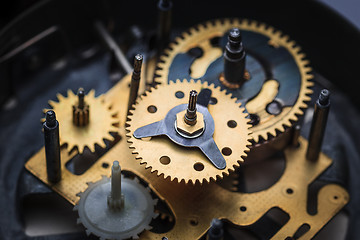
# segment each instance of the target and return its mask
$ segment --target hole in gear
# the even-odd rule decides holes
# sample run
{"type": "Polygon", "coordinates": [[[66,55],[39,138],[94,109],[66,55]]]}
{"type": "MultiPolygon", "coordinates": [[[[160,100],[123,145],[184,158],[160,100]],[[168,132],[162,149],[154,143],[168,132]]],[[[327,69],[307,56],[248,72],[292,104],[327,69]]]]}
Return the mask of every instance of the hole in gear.
{"type": "Polygon", "coordinates": [[[185,95],[184,92],[180,91],[177,91],[175,94],[176,98],[180,99],[184,98],[185,95]]]}
{"type": "Polygon", "coordinates": [[[157,107],[153,105],[149,105],[151,106],[148,106],[147,111],[150,113],[155,113],[157,111],[157,107]]]}
{"type": "Polygon", "coordinates": [[[222,154],[226,156],[230,156],[232,153],[232,152],[231,148],[227,147],[224,147],[222,150],[222,154]]]}
{"type": "Polygon", "coordinates": [[[193,47],[195,48],[190,48],[192,49],[188,50],[187,54],[188,54],[193,57],[195,58],[199,58],[202,57],[204,52],[203,51],[200,47],[193,47]]]}
{"type": "Polygon", "coordinates": [[[227,126],[230,128],[235,128],[237,126],[237,122],[234,120],[230,120],[227,122],[227,126]]]}
{"type": "Polygon", "coordinates": [[[204,165],[202,163],[198,162],[194,164],[194,169],[197,171],[202,171],[204,169],[204,165]]]}
{"type": "Polygon", "coordinates": [[[171,161],[171,159],[167,156],[162,156],[162,158],[161,156],[159,160],[160,162],[161,163],[164,165],[168,165],[171,161]]]}

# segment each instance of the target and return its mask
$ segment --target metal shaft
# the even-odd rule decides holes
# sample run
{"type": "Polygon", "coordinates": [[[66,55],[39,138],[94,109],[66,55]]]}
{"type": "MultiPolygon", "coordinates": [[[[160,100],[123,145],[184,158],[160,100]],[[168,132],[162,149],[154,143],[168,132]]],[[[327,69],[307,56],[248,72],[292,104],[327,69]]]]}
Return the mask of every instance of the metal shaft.
{"type": "Polygon", "coordinates": [[[113,164],[112,168],[111,183],[111,195],[113,199],[120,199],[121,197],[121,169],[118,161],[114,161],[113,164]]]}
{"type": "Polygon", "coordinates": [[[127,60],[125,55],[107,30],[101,22],[96,22],[95,24],[95,28],[98,34],[106,46],[112,53],[112,55],[117,64],[126,74],[130,74],[132,70],[132,67],[128,60],[127,60]]]}
{"type": "Polygon", "coordinates": [[[76,126],[81,127],[87,126],[89,124],[90,118],[89,105],[87,105],[84,98],[85,98],[85,92],[83,88],[79,88],[77,95],[78,97],[78,103],[74,105],[73,106],[73,122],[76,126]]]}
{"type": "Polygon", "coordinates": [[[299,140],[301,128],[301,126],[297,124],[297,125],[294,126],[293,129],[292,141],[291,145],[294,147],[298,147],[299,145],[299,140]]]}
{"type": "Polygon", "coordinates": [[[132,105],[135,104],[138,93],[141,76],[141,69],[142,65],[143,57],[141,54],[137,54],[134,59],[134,68],[131,81],[130,88],[130,92],[128,104],[128,114],[130,109],[132,109],[132,105]]]}
{"type": "Polygon", "coordinates": [[[224,236],[223,224],[221,220],[217,219],[213,219],[211,223],[211,225],[207,235],[207,240],[222,240],[224,236]]]}
{"type": "Polygon", "coordinates": [[[232,84],[236,84],[240,87],[245,81],[244,75],[245,73],[245,60],[246,56],[244,48],[242,42],[242,37],[239,28],[234,28],[230,30],[228,37],[228,41],[225,48],[224,57],[224,76],[226,81],[232,84]]]}
{"type": "Polygon", "coordinates": [[[158,7],[158,17],[157,38],[157,56],[159,57],[161,54],[163,50],[169,42],[170,41],[170,37],[172,21],[172,7],[173,5],[171,0],[159,0],[157,7],[158,7]]]}
{"type": "Polygon", "coordinates": [[[187,124],[191,125],[195,125],[196,123],[197,116],[196,111],[196,106],[198,93],[196,92],[198,91],[192,90],[191,89],[189,97],[189,101],[185,116],[184,115],[184,120],[187,124]]]}
{"type": "Polygon", "coordinates": [[[85,104],[84,100],[85,94],[85,93],[83,88],[79,88],[77,95],[78,95],[78,108],[83,109],[85,104]]]}
{"type": "Polygon", "coordinates": [[[118,161],[114,161],[112,166],[111,179],[111,191],[109,197],[108,195],[107,203],[110,210],[114,211],[121,210],[124,206],[124,197],[121,190],[121,168],[118,161]]]}
{"type": "Polygon", "coordinates": [[[308,146],[306,156],[307,159],[311,161],[316,161],[320,153],[323,139],[325,131],[328,115],[330,107],[330,93],[327,89],[323,89],[320,94],[319,98],[317,100],[315,105],[314,112],[310,133],[308,146]]]}
{"type": "Polygon", "coordinates": [[[60,152],[59,129],[59,124],[56,118],[55,112],[51,110],[46,112],[46,119],[43,125],[45,144],[46,164],[48,180],[53,183],[58,183],[61,179],[61,165],[60,152]]]}

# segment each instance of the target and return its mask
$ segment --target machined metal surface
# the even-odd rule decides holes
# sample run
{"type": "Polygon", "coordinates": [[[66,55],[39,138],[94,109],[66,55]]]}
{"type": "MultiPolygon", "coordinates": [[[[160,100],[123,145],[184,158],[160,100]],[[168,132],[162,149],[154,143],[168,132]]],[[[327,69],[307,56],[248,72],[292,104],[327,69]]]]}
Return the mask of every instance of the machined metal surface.
{"type": "MultiPolygon", "coordinates": [[[[35,209],[29,202],[38,199],[43,204],[48,195],[61,200],[57,193],[71,201],[74,191],[86,189],[85,181],[97,181],[98,174],[109,174],[109,164],[120,157],[132,161],[124,169],[124,174],[137,175],[145,186],[150,182],[151,194],[159,198],[169,209],[156,207],[161,217],[150,224],[156,227],[140,235],[144,239],[168,239],[209,237],[205,230],[210,227],[218,231],[217,225],[212,223],[215,217],[223,222],[224,238],[228,239],[229,230],[250,231],[260,239],[310,239],[330,239],[317,232],[325,225],[333,231],[332,239],[356,239],[359,231],[359,198],[358,189],[359,155],[356,145],[360,135],[357,125],[359,115],[353,105],[358,99],[351,79],[356,75],[357,37],[340,17],[331,18],[331,11],[324,11],[316,1],[291,3],[264,2],[260,10],[258,3],[242,2],[238,4],[226,0],[220,4],[208,3],[204,12],[204,4],[187,1],[176,2],[173,11],[174,26],[172,36],[183,31],[185,27],[216,16],[227,17],[248,17],[261,20],[282,30],[298,42],[309,55],[316,73],[324,74],[327,80],[317,75],[314,92],[327,87],[334,94],[326,128],[319,129],[324,137],[324,144],[310,147],[301,136],[308,136],[310,127],[312,108],[307,110],[302,128],[296,128],[301,122],[276,132],[276,136],[268,135],[268,139],[253,145],[258,151],[251,151],[246,161],[253,164],[241,167],[240,170],[259,166],[252,160],[257,159],[260,167],[262,157],[269,147],[280,154],[284,146],[290,144],[285,153],[284,168],[278,180],[255,193],[241,191],[244,178],[237,168],[236,190],[219,187],[220,182],[200,186],[171,182],[145,168],[128,151],[124,127],[129,95],[130,73],[104,95],[105,103],[111,103],[111,113],[117,113],[116,131],[110,133],[117,139],[107,138],[101,147],[97,146],[90,150],[85,146],[82,153],[68,149],[66,143],[61,146],[61,160],[62,177],[59,183],[46,182],[45,150],[40,152],[23,167],[27,159],[43,145],[44,138],[38,119],[42,117],[41,109],[45,107],[47,99],[54,99],[56,93],[65,94],[67,89],[76,90],[80,87],[95,89],[97,93],[104,93],[124,75],[107,70],[115,62],[116,70],[125,68],[113,50],[104,54],[94,35],[94,29],[110,49],[111,44],[121,52],[125,64],[130,62],[136,53],[144,53],[145,67],[143,84],[153,82],[153,63],[148,60],[156,50],[156,40],[155,17],[148,17],[149,10],[155,13],[155,3],[143,2],[140,9],[138,2],[98,1],[76,1],[64,3],[56,0],[42,2],[22,15],[0,32],[0,72],[2,83],[0,102],[7,101],[0,113],[1,163],[0,203],[4,206],[0,215],[0,236],[5,239],[86,239],[84,228],[78,232],[54,233],[46,235],[48,223],[40,227],[45,232],[44,236],[30,233],[28,214],[29,210],[36,211],[35,216],[41,216],[41,211],[59,209],[59,222],[70,206],[54,205],[49,209],[44,206],[35,209]],[[274,208],[288,216],[288,222],[273,224],[266,218],[274,208]],[[258,209],[263,215],[250,225],[244,219],[255,217],[252,210],[254,206],[269,206],[267,202],[273,202],[271,210],[258,209]],[[296,158],[302,158],[311,147],[317,158],[313,165],[307,162],[304,167],[296,158]],[[106,41],[94,25],[96,21],[102,22],[112,43],[106,41]],[[79,158],[92,164],[84,173],[75,171],[79,158]],[[321,175],[314,173],[328,164],[321,152],[325,152],[332,163],[321,175]],[[126,30],[138,29],[140,33],[130,38],[126,30]],[[323,186],[314,192],[313,187],[323,181],[323,186]],[[317,175],[309,185],[304,179],[317,175]],[[346,223],[339,223],[338,218],[345,216],[346,223]],[[280,185],[287,190],[281,192],[276,190],[280,185]],[[299,21],[304,11],[308,16],[299,21]],[[347,206],[348,198],[345,187],[351,196],[347,206]],[[336,62],[323,59],[343,59],[336,62]],[[346,97],[354,97],[351,104],[346,97]],[[338,85],[332,87],[328,80],[338,85]],[[337,51],[330,51],[337,44],[337,51]],[[289,188],[286,183],[297,185],[289,188]],[[34,176],[28,171],[30,165],[34,176]],[[335,214],[345,205],[340,214],[335,214]],[[185,17],[179,12],[187,12],[185,17]],[[169,220],[170,226],[164,229],[169,220]],[[315,209],[309,209],[315,203],[315,209]],[[319,22],[319,14],[323,16],[319,22]]],[[[277,78],[268,78],[262,88],[249,104],[251,124],[259,126],[260,120],[267,117],[278,118],[288,109],[281,98],[275,98],[281,87],[277,78]]],[[[189,50],[195,59],[188,75],[199,76],[203,71],[201,63],[213,61],[208,52],[201,52],[201,48],[195,47],[189,50]]],[[[254,80],[254,70],[245,71],[245,85],[254,80]]],[[[210,106],[218,101],[210,95],[199,105],[210,106]]],[[[207,81],[212,81],[212,75],[222,70],[206,74],[207,81]]],[[[278,50],[276,42],[269,41],[268,45],[278,50]]],[[[217,44],[217,36],[211,42],[212,47],[217,44]]],[[[261,38],[253,37],[250,42],[255,43],[261,38]]],[[[250,60],[254,62],[254,52],[250,52],[250,60]]],[[[218,80],[222,84],[224,78],[222,73],[218,80]]],[[[144,86],[140,86],[139,94],[143,92],[144,86]]],[[[224,47],[224,40],[220,39],[220,45],[224,47]]],[[[222,65],[219,60],[214,66],[222,65]]],[[[255,171],[253,175],[258,176],[259,172],[255,171]]],[[[262,28],[261,24],[253,27],[262,28]]]]}
{"type": "Polygon", "coordinates": [[[309,96],[313,91],[309,88],[314,84],[309,80],[313,77],[310,72],[309,61],[305,59],[305,54],[301,52],[301,48],[287,36],[272,27],[252,20],[226,19],[218,19],[194,26],[175,39],[164,52],[156,72],[158,76],[155,80],[162,83],[166,83],[180,79],[198,79],[220,86],[242,102],[249,113],[259,118],[252,128],[255,143],[265,141],[284,132],[287,127],[291,127],[293,122],[297,121],[299,116],[303,114],[303,109],[307,107],[306,102],[310,100],[309,96]],[[246,59],[246,69],[249,75],[241,88],[228,88],[220,81],[224,68],[223,49],[227,42],[227,32],[233,28],[240,29],[245,50],[247,54],[246,59]],[[274,115],[265,110],[267,105],[275,100],[281,103],[281,111],[274,115]],[[194,56],[191,51],[198,48],[203,54],[194,56]]]}
{"type": "Polygon", "coordinates": [[[171,180],[182,181],[187,183],[206,182],[218,179],[226,175],[242,162],[247,153],[251,138],[248,121],[243,109],[233,98],[216,88],[205,83],[184,80],[168,85],[160,85],[145,96],[141,96],[127,123],[132,151],[136,154],[141,163],[146,163],[147,167],[151,167],[153,172],[157,171],[158,175],[164,174],[165,179],[169,176],[171,180]],[[212,96],[218,100],[215,105],[209,104],[207,108],[197,104],[197,111],[204,116],[205,130],[201,135],[195,138],[185,138],[178,134],[174,126],[177,113],[186,110],[188,97],[190,90],[201,92],[201,88],[212,90],[212,96]],[[144,138],[166,134],[172,141],[166,138],[153,137],[149,140],[144,138]],[[177,92],[182,92],[182,97],[178,96],[177,92]],[[162,99],[167,99],[166,105],[162,99]],[[237,123],[232,125],[227,122],[237,123]],[[185,148],[181,146],[186,146],[192,148],[185,148]]]}
{"type": "MultiPolygon", "coordinates": [[[[289,220],[271,239],[284,239],[295,234],[296,230],[305,223],[311,226],[310,230],[303,235],[303,239],[311,239],[349,200],[349,196],[345,189],[336,184],[328,184],[319,191],[317,202],[318,209],[316,215],[310,215],[307,211],[307,196],[308,186],[323,172],[331,165],[332,160],[325,155],[321,153],[317,162],[307,161],[305,157],[307,141],[300,136],[300,146],[296,148],[289,148],[285,150],[286,167],[279,181],[268,189],[254,193],[241,193],[228,191],[214,183],[199,185],[192,185],[171,181],[159,177],[139,164],[128,149],[128,144],[123,140],[110,150],[101,158],[84,174],[76,177],[65,169],[63,180],[60,184],[54,185],[50,184],[46,177],[46,173],[41,164],[44,160],[44,154],[43,149],[27,162],[26,168],[54,190],[74,204],[79,201],[78,192],[84,191],[87,187],[86,182],[94,182],[100,180],[101,175],[109,175],[109,171],[102,167],[103,163],[111,164],[112,159],[116,159],[121,154],[123,158],[120,162],[123,170],[131,171],[144,180],[149,183],[149,187],[160,197],[166,201],[174,213],[175,217],[175,226],[169,232],[158,234],[148,231],[140,235],[141,239],[161,239],[166,236],[170,239],[174,238],[178,239],[197,238],[203,235],[209,229],[209,224],[214,217],[227,220],[239,226],[245,226],[253,224],[269,210],[275,207],[279,208],[289,215],[289,220]]],[[[63,150],[64,162],[68,161],[71,157],[63,150]]],[[[124,136],[123,129],[120,136],[124,136]]]]}
{"type": "Polygon", "coordinates": [[[72,106],[78,102],[78,97],[69,89],[66,97],[60,94],[57,94],[58,102],[50,100],[49,103],[53,110],[56,114],[59,122],[61,122],[60,135],[60,145],[66,145],[67,149],[70,151],[76,147],[80,154],[84,151],[85,147],[89,148],[93,153],[95,149],[95,144],[97,144],[104,148],[105,148],[105,143],[103,139],[114,140],[114,137],[110,134],[111,132],[116,133],[119,129],[115,126],[119,121],[117,116],[117,112],[111,109],[111,103],[105,101],[103,96],[95,97],[95,91],[93,90],[86,95],[86,99],[87,103],[91,109],[89,117],[92,120],[85,126],[79,127],[73,123],[72,106]]]}

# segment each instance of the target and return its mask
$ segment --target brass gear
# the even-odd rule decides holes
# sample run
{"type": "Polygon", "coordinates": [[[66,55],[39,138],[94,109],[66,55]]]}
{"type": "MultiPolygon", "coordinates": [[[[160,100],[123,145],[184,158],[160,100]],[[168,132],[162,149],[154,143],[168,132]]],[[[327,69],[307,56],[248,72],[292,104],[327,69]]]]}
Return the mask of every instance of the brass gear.
{"type": "MultiPolygon", "coordinates": [[[[309,61],[305,60],[305,54],[301,53],[300,47],[293,41],[289,40],[288,36],[270,26],[252,20],[226,19],[218,19],[220,20],[209,21],[191,28],[175,39],[164,52],[157,66],[155,82],[165,84],[180,77],[169,78],[170,67],[178,53],[185,53],[196,47],[200,47],[203,51],[202,56],[192,63],[189,70],[191,78],[196,79],[202,78],[210,65],[224,53],[220,47],[213,47],[210,40],[215,37],[223,37],[231,28],[238,27],[240,30],[263,35],[269,39],[267,44],[275,48],[283,48],[290,53],[297,66],[301,82],[296,101],[293,105],[284,107],[280,115],[272,115],[267,112],[265,108],[274,98],[278,92],[279,84],[274,80],[268,79],[263,84],[261,89],[254,98],[250,98],[245,107],[250,114],[257,114],[260,118],[260,122],[251,128],[253,135],[253,140],[257,143],[262,140],[268,140],[272,137],[284,132],[286,128],[291,127],[294,122],[298,121],[298,117],[304,113],[303,109],[307,108],[307,102],[311,99],[309,95],[312,93],[313,82],[310,81],[313,77],[310,73],[312,69],[308,66],[309,61]]],[[[179,71],[187,71],[186,67],[182,66],[179,71]]],[[[250,72],[246,72],[245,77],[252,77],[250,72]]],[[[216,84],[221,86],[221,76],[216,84]]]]}
{"type": "Polygon", "coordinates": [[[201,183],[213,180],[221,179],[241,163],[249,150],[251,135],[250,128],[245,110],[235,99],[228,95],[218,87],[205,83],[183,80],[182,83],[179,79],[177,82],[159,86],[139,98],[129,118],[127,130],[128,141],[133,152],[140,161],[141,164],[146,164],[146,168],[151,168],[151,172],[157,172],[158,176],[163,175],[164,178],[170,178],[171,181],[175,181],[195,184],[197,182],[201,183]],[[167,138],[162,136],[143,139],[136,139],[132,134],[140,127],[162,120],[171,109],[176,106],[187,103],[190,91],[195,90],[199,92],[203,87],[212,90],[212,98],[216,100],[216,104],[209,104],[208,109],[214,120],[215,128],[213,138],[218,148],[221,150],[226,162],[226,167],[222,170],[215,168],[199,149],[195,148],[188,148],[184,152],[184,147],[177,145],[167,138]],[[178,98],[178,92],[181,92],[182,97],[178,98]],[[231,127],[229,121],[233,121],[231,127]]]}
{"type": "MultiPolygon", "coordinates": [[[[90,109],[89,123],[85,126],[81,127],[76,126],[73,122],[73,110],[72,106],[76,104],[78,100],[78,96],[74,94],[72,90],[67,90],[67,98],[59,93],[57,95],[58,102],[49,100],[49,104],[55,112],[60,125],[59,129],[60,133],[60,145],[66,145],[69,152],[76,148],[81,155],[87,146],[91,152],[95,152],[95,143],[104,149],[106,146],[104,140],[114,141],[114,137],[110,133],[114,133],[118,132],[118,127],[116,127],[119,121],[116,116],[116,113],[111,109],[111,105],[105,102],[103,96],[95,97],[95,91],[91,90],[85,97],[86,104],[89,105],[90,109]]],[[[46,112],[47,108],[43,111],[46,112]]]]}

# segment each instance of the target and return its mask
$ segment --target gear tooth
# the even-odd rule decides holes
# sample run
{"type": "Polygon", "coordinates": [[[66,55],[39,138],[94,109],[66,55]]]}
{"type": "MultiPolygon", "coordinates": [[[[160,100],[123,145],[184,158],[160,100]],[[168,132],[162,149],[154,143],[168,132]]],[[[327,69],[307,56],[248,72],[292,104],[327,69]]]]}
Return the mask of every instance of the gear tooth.
{"type": "Polygon", "coordinates": [[[102,148],[105,149],[106,147],[106,143],[104,141],[100,141],[99,143],[98,141],[98,145],[102,148]]]}
{"type": "Polygon", "coordinates": [[[77,204],[75,205],[74,206],[73,211],[78,211],[78,204],[77,204]]]}
{"type": "Polygon", "coordinates": [[[109,133],[107,133],[106,136],[105,140],[106,139],[107,139],[112,142],[115,140],[115,137],[109,133]]]}
{"type": "Polygon", "coordinates": [[[89,236],[90,236],[91,232],[89,229],[85,229],[86,235],[89,236]]]}
{"type": "Polygon", "coordinates": [[[77,225],[82,224],[82,222],[80,218],[77,218],[76,224],[79,224],[77,225]]]}
{"type": "Polygon", "coordinates": [[[68,89],[67,92],[67,96],[68,98],[73,97],[75,97],[75,95],[71,89],[68,89]]]}
{"type": "Polygon", "coordinates": [[[233,25],[239,26],[240,24],[240,22],[238,18],[233,18],[232,21],[233,25]]]}
{"type": "Polygon", "coordinates": [[[148,225],[149,226],[147,226],[143,229],[148,231],[152,229],[152,227],[148,225]]]}
{"type": "Polygon", "coordinates": [[[158,217],[159,215],[159,213],[155,213],[154,211],[152,219],[153,218],[154,219],[158,217]]]}
{"type": "MultiPolygon", "coordinates": [[[[91,89],[87,95],[92,98],[95,98],[95,90],[93,89],[91,89]]],[[[99,97],[103,97],[101,96],[103,95],[99,96],[99,97]]]]}
{"type": "Polygon", "coordinates": [[[158,199],[153,199],[153,203],[155,206],[158,202],[158,199]]]}
{"type": "Polygon", "coordinates": [[[135,234],[131,236],[133,237],[131,238],[135,239],[139,239],[139,236],[136,234],[135,234]]]}
{"type": "Polygon", "coordinates": [[[62,94],[58,93],[57,92],[56,96],[59,102],[65,99],[65,98],[62,94]]]}
{"type": "Polygon", "coordinates": [[[52,108],[57,105],[55,104],[59,104],[58,103],[52,100],[49,100],[48,103],[52,108]]]}
{"type": "Polygon", "coordinates": [[[306,71],[304,72],[311,72],[312,70],[312,68],[311,67],[307,67],[303,69],[306,71]]]}

